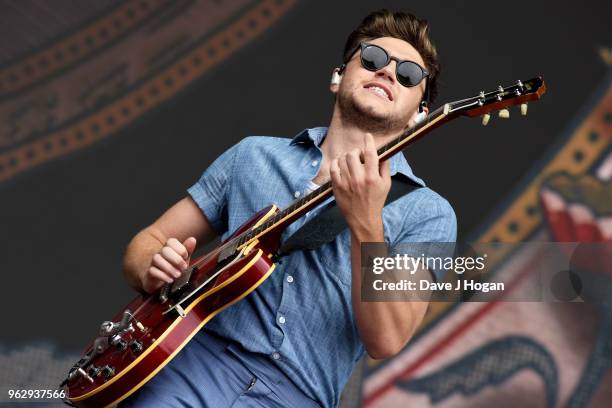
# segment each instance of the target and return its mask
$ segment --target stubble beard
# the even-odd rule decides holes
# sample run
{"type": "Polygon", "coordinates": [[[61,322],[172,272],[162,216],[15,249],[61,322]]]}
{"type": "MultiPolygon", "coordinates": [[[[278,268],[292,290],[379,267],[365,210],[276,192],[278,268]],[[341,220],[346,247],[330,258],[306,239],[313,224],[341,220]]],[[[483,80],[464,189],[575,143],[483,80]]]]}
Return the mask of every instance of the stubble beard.
{"type": "Polygon", "coordinates": [[[343,123],[352,124],[365,132],[369,132],[375,134],[389,134],[402,132],[406,121],[402,118],[394,118],[389,115],[381,114],[377,113],[374,107],[358,102],[350,92],[338,92],[338,102],[339,110],[343,123]]]}

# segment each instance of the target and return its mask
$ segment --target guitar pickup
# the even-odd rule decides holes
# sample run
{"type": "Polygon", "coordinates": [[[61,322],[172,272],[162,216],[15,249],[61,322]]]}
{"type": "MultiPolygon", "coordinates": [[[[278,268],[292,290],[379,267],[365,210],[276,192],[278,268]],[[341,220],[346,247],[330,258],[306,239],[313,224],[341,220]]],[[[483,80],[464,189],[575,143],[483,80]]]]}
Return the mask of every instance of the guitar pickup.
{"type": "Polygon", "coordinates": [[[233,244],[226,247],[222,250],[220,252],[218,256],[217,261],[218,263],[222,263],[222,262],[230,257],[234,254],[235,254],[236,250],[237,249],[235,244],[233,244]]]}

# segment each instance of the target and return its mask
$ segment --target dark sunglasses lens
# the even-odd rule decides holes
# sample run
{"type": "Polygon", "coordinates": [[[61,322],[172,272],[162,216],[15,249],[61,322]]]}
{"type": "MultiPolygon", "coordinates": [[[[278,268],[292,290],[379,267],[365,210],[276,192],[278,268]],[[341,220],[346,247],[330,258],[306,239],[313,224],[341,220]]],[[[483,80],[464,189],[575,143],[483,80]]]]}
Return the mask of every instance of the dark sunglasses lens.
{"type": "Polygon", "coordinates": [[[378,70],[387,65],[388,57],[385,51],[378,47],[370,45],[367,45],[363,50],[361,54],[361,58],[363,66],[367,69],[373,71],[378,70]]]}
{"type": "Polygon", "coordinates": [[[417,64],[407,61],[406,61],[399,64],[397,68],[397,73],[398,81],[405,86],[415,86],[421,81],[423,77],[423,73],[421,69],[417,64]]]}

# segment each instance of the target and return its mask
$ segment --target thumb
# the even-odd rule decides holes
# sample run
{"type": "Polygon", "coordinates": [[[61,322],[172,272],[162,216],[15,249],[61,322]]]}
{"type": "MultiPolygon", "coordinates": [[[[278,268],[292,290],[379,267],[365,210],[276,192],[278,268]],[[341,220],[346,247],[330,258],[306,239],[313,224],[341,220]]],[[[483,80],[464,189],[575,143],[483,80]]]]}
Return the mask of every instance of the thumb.
{"type": "Polygon", "coordinates": [[[192,257],[191,256],[195,249],[197,241],[196,240],[194,237],[188,237],[183,243],[188,252],[188,257],[192,257]]]}

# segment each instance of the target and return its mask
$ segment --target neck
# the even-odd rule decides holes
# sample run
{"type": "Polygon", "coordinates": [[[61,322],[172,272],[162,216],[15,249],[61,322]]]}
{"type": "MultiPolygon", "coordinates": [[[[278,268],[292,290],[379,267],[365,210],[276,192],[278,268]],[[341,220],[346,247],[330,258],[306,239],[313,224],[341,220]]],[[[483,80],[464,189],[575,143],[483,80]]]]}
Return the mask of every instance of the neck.
{"type": "MultiPolygon", "coordinates": [[[[321,148],[325,161],[329,162],[340,155],[354,149],[363,149],[364,145],[364,136],[368,131],[361,128],[355,124],[346,121],[336,108],[332,117],[327,134],[321,148]]],[[[371,132],[374,138],[377,148],[396,137],[403,129],[375,132],[371,132]]]]}

